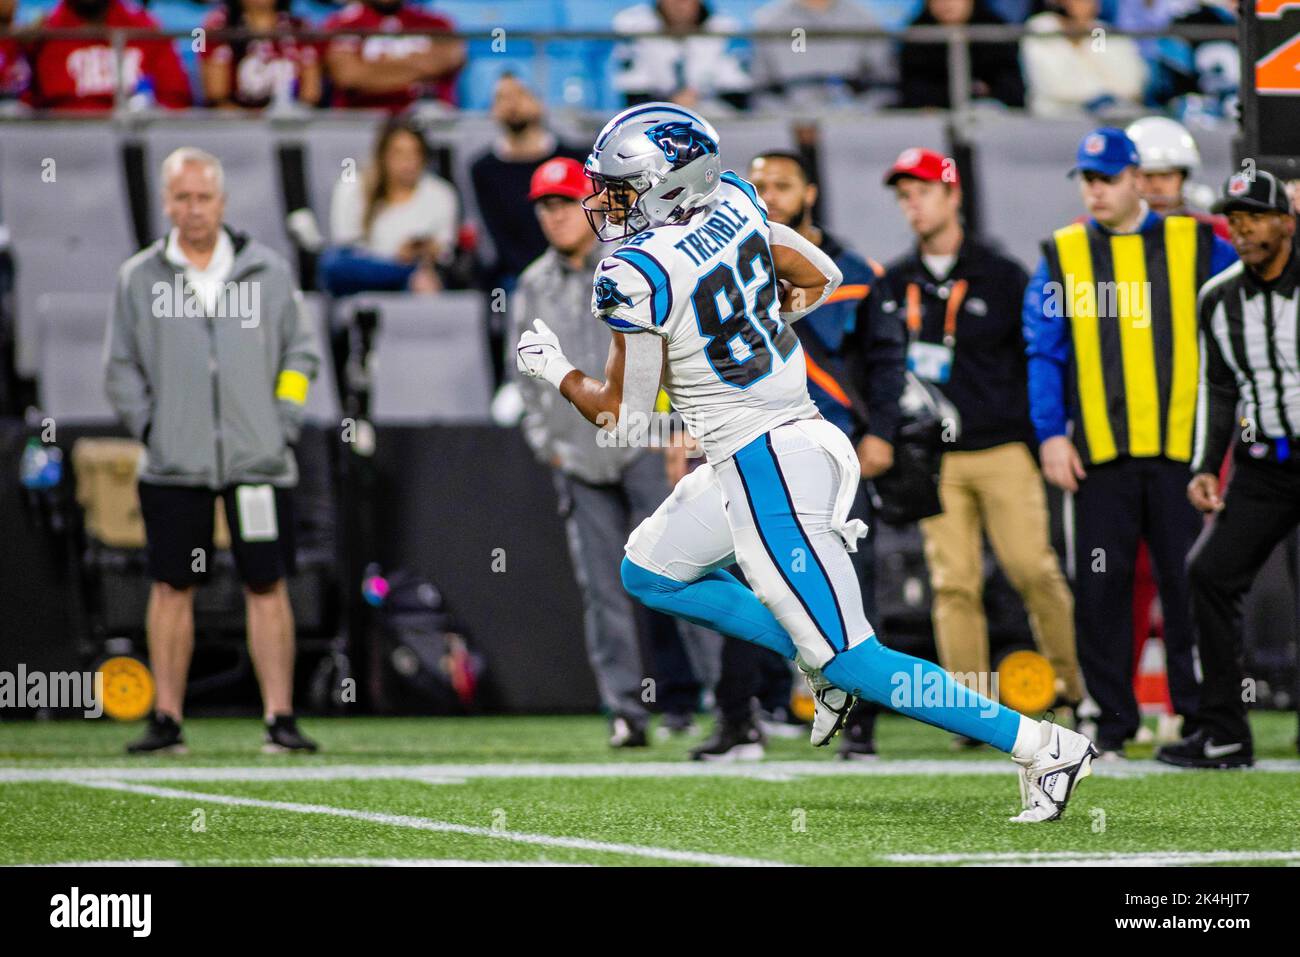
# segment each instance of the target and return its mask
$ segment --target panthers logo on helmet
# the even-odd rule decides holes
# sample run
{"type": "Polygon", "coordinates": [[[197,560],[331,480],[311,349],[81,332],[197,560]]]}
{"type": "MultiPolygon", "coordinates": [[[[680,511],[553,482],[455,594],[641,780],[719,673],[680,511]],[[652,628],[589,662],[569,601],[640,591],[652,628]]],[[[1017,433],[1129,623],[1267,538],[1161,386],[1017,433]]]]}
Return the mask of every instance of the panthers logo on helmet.
{"type": "Polygon", "coordinates": [[[632,306],[633,304],[630,298],[619,291],[614,280],[608,277],[599,277],[594,284],[595,299],[597,309],[602,312],[611,311],[621,305],[632,306]]]}
{"type": "Polygon", "coordinates": [[[663,151],[666,158],[676,168],[686,164],[708,153],[718,153],[717,143],[705,133],[685,121],[675,120],[662,123],[647,130],[645,135],[663,151]]]}

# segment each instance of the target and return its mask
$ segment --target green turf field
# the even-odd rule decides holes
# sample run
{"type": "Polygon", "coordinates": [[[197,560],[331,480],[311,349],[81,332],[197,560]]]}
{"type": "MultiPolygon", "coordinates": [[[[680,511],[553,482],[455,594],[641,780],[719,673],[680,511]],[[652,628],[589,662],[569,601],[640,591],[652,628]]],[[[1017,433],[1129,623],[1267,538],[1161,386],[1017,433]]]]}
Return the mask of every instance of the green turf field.
{"type": "Polygon", "coordinates": [[[683,760],[695,738],[659,741],[644,751],[613,753],[604,745],[605,723],[597,717],[437,719],[303,719],[303,729],[323,743],[324,753],[310,757],[261,755],[260,723],[251,719],[194,719],[185,724],[190,755],[130,759],[120,751],[139,726],[79,721],[0,724],[0,864],[95,862],[370,864],[503,862],[602,865],[727,864],[1295,864],[1300,861],[1300,763],[1295,752],[1295,715],[1260,713],[1254,717],[1259,768],[1250,771],[1185,773],[1150,762],[1150,747],[1132,747],[1130,763],[1097,765],[1061,822],[1013,826],[1006,819],[1018,810],[1017,786],[1008,758],[988,750],[958,756],[941,731],[895,717],[880,722],[878,761],[843,763],[801,741],[770,741],[767,761],[753,765],[703,765],[683,760]]]}

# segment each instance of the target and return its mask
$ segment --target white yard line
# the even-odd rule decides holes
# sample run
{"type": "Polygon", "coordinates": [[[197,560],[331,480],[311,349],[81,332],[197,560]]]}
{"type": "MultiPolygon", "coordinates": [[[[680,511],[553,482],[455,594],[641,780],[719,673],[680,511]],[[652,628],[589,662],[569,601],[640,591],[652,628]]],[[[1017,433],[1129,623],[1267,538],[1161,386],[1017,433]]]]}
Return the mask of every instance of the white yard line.
{"type": "Polygon", "coordinates": [[[1300,861],[1300,850],[1282,851],[1217,850],[1213,851],[1051,852],[987,852],[884,855],[884,859],[892,863],[911,864],[967,864],[987,866],[1067,866],[1071,867],[1150,866],[1184,866],[1208,864],[1277,861],[1300,861]]]}
{"type": "Polygon", "coordinates": [[[586,839],[520,832],[459,824],[406,815],[400,815],[315,804],[266,800],[246,797],[198,792],[111,780],[86,781],[76,782],[87,787],[125,792],[156,797],[305,814],[339,817],[370,823],[442,833],[452,833],[520,843],[626,855],[677,862],[721,866],[785,866],[781,862],[586,839]]]}
{"type": "MultiPolygon", "coordinates": [[[[618,778],[639,779],[731,777],[779,782],[808,777],[942,775],[964,776],[971,775],[1010,776],[1015,769],[1009,760],[782,761],[748,763],[674,762],[421,764],[291,764],[197,767],[173,763],[165,756],[150,763],[121,767],[0,767],[0,783],[81,783],[99,780],[144,782],[297,781],[377,780],[406,779],[435,784],[451,784],[480,779],[618,778]]],[[[1148,760],[1093,763],[1093,775],[1104,778],[1140,777],[1152,774],[1196,774],[1148,760]]],[[[1257,762],[1255,771],[1300,773],[1300,761],[1275,759],[1257,762]]]]}
{"type": "Polygon", "coordinates": [[[274,857],[270,858],[209,858],[184,861],[179,860],[101,861],[71,861],[32,865],[18,865],[33,867],[114,867],[257,866],[354,866],[377,867],[584,867],[588,865],[546,861],[474,860],[427,858],[274,857]]]}

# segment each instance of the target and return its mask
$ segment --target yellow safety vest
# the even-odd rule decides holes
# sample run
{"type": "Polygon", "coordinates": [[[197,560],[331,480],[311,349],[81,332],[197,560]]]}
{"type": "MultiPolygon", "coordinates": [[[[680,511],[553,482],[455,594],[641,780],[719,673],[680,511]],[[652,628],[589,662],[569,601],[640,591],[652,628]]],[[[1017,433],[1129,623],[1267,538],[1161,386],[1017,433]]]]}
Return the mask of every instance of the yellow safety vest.
{"type": "Polygon", "coordinates": [[[1048,290],[1044,308],[1060,308],[1070,322],[1072,337],[1070,406],[1076,426],[1075,440],[1086,463],[1100,464],[1124,455],[1143,457],[1163,456],[1182,462],[1190,461],[1197,394],[1199,360],[1196,303],[1198,289],[1209,277],[1213,227],[1186,216],[1168,216],[1157,225],[1134,234],[1112,234],[1083,222],[1058,229],[1043,247],[1055,287],[1048,290]]]}

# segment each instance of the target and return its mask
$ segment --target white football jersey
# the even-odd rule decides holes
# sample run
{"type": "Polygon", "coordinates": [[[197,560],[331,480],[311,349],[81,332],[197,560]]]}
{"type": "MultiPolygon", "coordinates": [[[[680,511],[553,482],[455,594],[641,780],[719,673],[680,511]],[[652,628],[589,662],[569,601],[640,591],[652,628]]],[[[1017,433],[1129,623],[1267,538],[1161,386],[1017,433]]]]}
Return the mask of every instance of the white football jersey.
{"type": "Polygon", "coordinates": [[[664,390],[711,462],[722,461],[759,436],[788,421],[816,416],[817,410],[808,393],[804,352],[794,331],[779,315],[779,290],[770,249],[766,209],[752,185],[728,170],[709,204],[687,221],[642,231],[600,262],[593,280],[593,313],[617,332],[660,335],[668,342],[664,390]]]}

